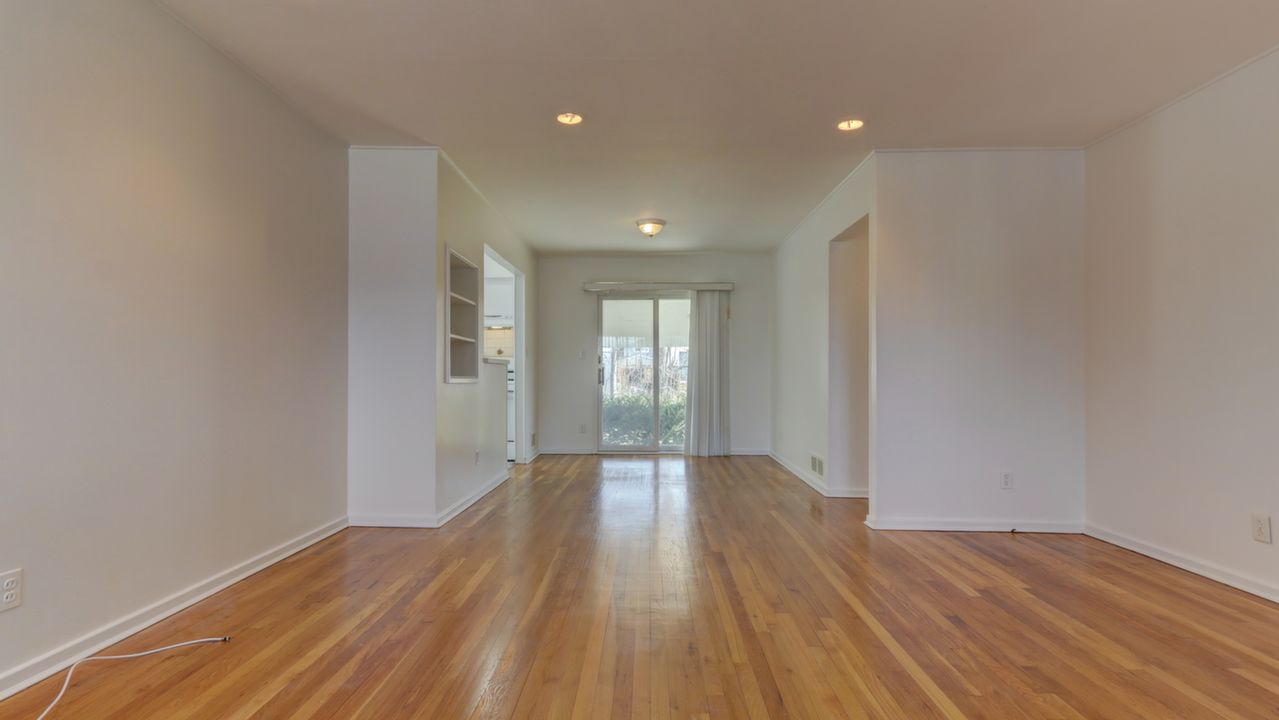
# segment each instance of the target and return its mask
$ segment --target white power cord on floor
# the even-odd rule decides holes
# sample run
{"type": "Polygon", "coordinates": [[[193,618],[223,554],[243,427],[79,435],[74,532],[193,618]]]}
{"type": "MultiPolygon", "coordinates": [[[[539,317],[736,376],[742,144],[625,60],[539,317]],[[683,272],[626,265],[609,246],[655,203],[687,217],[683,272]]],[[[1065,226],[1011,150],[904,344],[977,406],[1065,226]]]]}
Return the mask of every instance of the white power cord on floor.
{"type": "Polygon", "coordinates": [[[189,641],[136,653],[111,656],[94,656],[77,661],[70,666],[63,684],[60,690],[53,700],[39,716],[36,720],[44,720],[63,697],[70,685],[74,671],[80,664],[92,661],[107,660],[119,660],[134,659],[194,645],[230,642],[230,636],[207,638],[189,641]]]}

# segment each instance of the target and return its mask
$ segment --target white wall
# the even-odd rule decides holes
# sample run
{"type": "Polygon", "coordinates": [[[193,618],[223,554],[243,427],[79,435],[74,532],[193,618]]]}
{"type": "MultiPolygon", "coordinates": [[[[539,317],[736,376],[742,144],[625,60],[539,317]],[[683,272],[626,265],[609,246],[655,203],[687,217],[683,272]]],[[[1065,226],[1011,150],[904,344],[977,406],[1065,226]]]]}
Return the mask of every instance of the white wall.
{"type": "MultiPolygon", "coordinates": [[[[535,288],[533,255],[447,157],[434,147],[414,148],[356,148],[351,150],[351,375],[349,496],[351,523],[362,525],[433,527],[447,521],[506,477],[505,365],[482,363],[478,383],[444,383],[444,335],[446,253],[451,248],[479,266],[487,244],[526,274],[526,283],[535,288]]],[[[529,346],[537,347],[530,333],[529,346]]]]}
{"type": "Polygon", "coordinates": [[[1251,513],[1279,515],[1279,446],[1272,435],[1279,424],[1279,246],[1279,138],[1273,121],[1279,114],[1279,54],[1273,54],[1088,149],[1086,162],[1088,247],[1087,512],[1089,531],[1279,600],[1279,546],[1252,542],[1248,528],[1251,513]]]}
{"type": "Polygon", "coordinates": [[[871,521],[875,527],[1073,530],[1082,529],[1084,440],[1083,155],[1082,151],[879,152],[875,248],[875,435],[873,491],[876,505],[871,521]],[[1014,473],[1013,490],[1000,489],[1000,473],[1014,473]]]}
{"type": "Polygon", "coordinates": [[[773,335],[774,271],[772,255],[757,253],[707,253],[703,254],[601,256],[541,256],[538,265],[540,311],[538,315],[540,426],[542,452],[594,452],[597,444],[598,410],[597,370],[598,296],[582,290],[584,283],[598,281],[725,281],[737,283],[731,299],[730,356],[730,435],[734,453],[763,453],[769,450],[771,429],[770,394],[773,335]]]}
{"type": "Polygon", "coordinates": [[[301,536],[334,528],[345,514],[346,386],[346,149],[149,2],[8,0],[0,5],[0,293],[0,502],[0,569],[25,568],[25,604],[0,616],[0,692],[207,590],[200,583],[301,536]],[[85,642],[38,658],[77,638],[85,642]]]}
{"type": "Polygon", "coordinates": [[[438,151],[432,148],[351,148],[350,153],[349,223],[350,243],[349,307],[350,317],[348,498],[352,522],[363,525],[432,526],[436,520],[435,492],[437,372],[441,362],[437,355],[436,239],[438,151]]]}
{"type": "MultiPolygon", "coordinates": [[[[442,370],[436,373],[439,381],[437,414],[436,503],[440,517],[448,518],[507,476],[505,408],[506,388],[505,365],[483,364],[478,383],[444,383],[442,370]],[[489,417],[494,406],[500,409],[496,418],[489,417]]],[[[437,322],[441,324],[449,302],[444,295],[447,246],[482,268],[486,244],[525,275],[526,317],[535,317],[537,280],[533,251],[505,225],[504,221],[456,167],[446,159],[439,167],[439,207],[436,290],[437,322]]],[[[441,334],[437,339],[437,367],[442,368],[446,342],[441,334]]],[[[527,334],[527,355],[534,358],[537,345],[535,332],[527,334]]],[[[535,408],[536,396],[530,387],[526,389],[526,401],[535,408]]],[[[534,377],[535,364],[526,364],[527,377],[534,377]]],[[[527,427],[522,431],[531,435],[535,428],[527,427]]]]}
{"type": "Polygon", "coordinates": [[[775,370],[775,457],[826,495],[859,494],[852,472],[867,468],[871,499],[869,522],[880,528],[1075,529],[1082,527],[1083,443],[1082,152],[1076,151],[877,152],[853,172],[778,248],[777,359],[775,370]],[[834,334],[831,324],[849,311],[831,316],[832,299],[841,310],[864,282],[869,292],[869,355],[865,450],[860,449],[857,387],[844,382],[862,368],[832,366],[831,349],[841,363],[857,353],[861,329],[845,326],[834,334]],[[831,284],[846,269],[833,266],[843,255],[830,242],[864,234],[868,237],[866,278],[850,276],[832,292],[831,284]],[[830,482],[809,470],[812,455],[826,459],[830,482]],[[1014,490],[1000,490],[999,477],[1005,471],[1014,473],[1014,490]],[[832,407],[833,396],[847,407],[832,407]]]}
{"type": "MultiPolygon", "coordinates": [[[[824,477],[810,471],[810,456],[828,457],[829,411],[830,243],[866,217],[870,236],[875,234],[875,218],[872,212],[875,201],[877,156],[871,155],[840,184],[776,250],[776,342],[774,348],[772,450],[776,460],[823,492],[831,492],[824,477]]],[[[871,264],[869,282],[873,287],[873,241],[868,259],[871,264]]]]}

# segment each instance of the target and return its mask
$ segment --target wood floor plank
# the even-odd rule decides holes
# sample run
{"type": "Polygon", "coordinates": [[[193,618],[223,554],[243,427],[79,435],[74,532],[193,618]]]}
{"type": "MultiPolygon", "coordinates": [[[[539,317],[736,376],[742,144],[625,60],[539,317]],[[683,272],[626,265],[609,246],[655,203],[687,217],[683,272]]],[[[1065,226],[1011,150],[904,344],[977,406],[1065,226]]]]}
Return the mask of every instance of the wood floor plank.
{"type": "MultiPolygon", "coordinates": [[[[481,718],[821,718],[882,719],[1279,718],[1279,606],[1088,537],[1063,535],[877,532],[865,528],[866,501],[823,498],[766,457],[688,459],[674,456],[544,456],[440,530],[350,528],[120,643],[113,652],[129,652],[196,637],[230,633],[235,641],[135,661],[84,666],[52,719],[189,720],[481,718]]],[[[0,720],[32,719],[57,690],[58,676],[0,703],[0,720]]]]}

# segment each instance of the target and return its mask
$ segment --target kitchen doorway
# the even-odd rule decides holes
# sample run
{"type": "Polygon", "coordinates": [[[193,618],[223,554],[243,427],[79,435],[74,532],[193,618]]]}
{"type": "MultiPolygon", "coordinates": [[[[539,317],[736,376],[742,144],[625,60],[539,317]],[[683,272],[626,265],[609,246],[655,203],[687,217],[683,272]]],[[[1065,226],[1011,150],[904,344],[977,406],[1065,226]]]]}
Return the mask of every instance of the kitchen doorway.
{"type": "Polygon", "coordinates": [[[524,324],[524,276],[519,270],[491,248],[486,246],[484,258],[483,329],[483,352],[486,359],[506,362],[506,449],[508,463],[524,463],[528,461],[531,439],[525,415],[525,379],[527,370],[524,324]]]}

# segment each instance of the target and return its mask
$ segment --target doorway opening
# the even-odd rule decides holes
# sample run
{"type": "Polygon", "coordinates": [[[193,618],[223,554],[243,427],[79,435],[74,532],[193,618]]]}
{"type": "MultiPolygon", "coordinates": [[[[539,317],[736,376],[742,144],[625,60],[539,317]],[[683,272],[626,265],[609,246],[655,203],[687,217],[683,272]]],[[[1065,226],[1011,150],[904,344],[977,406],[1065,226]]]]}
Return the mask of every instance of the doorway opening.
{"type": "Polygon", "coordinates": [[[598,449],[603,452],[683,452],[687,446],[688,384],[690,338],[691,296],[684,292],[674,294],[601,296],[599,311],[599,418],[598,449]]]}
{"type": "Polygon", "coordinates": [[[508,462],[527,463],[529,444],[526,439],[524,378],[526,371],[524,320],[524,276],[518,269],[486,245],[484,254],[483,333],[483,352],[486,359],[506,361],[506,456],[508,462]]]}
{"type": "Polygon", "coordinates": [[[827,496],[835,497],[870,497],[873,473],[873,391],[874,387],[872,291],[871,286],[869,216],[865,216],[829,242],[828,278],[829,296],[828,317],[827,452],[824,464],[827,496]]]}

